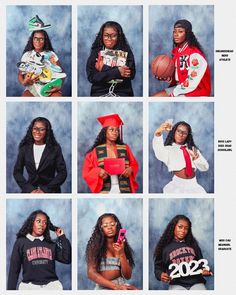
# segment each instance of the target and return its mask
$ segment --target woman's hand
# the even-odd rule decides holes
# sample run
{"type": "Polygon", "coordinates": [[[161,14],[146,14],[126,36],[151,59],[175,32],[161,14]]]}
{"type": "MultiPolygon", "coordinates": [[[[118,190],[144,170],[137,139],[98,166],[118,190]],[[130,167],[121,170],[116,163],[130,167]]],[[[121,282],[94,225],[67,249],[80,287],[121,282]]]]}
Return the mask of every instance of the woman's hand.
{"type": "Polygon", "coordinates": [[[208,269],[203,269],[202,271],[202,275],[205,276],[213,276],[213,273],[212,272],[207,270],[208,269]]]}
{"type": "Polygon", "coordinates": [[[192,160],[196,160],[199,156],[199,153],[198,153],[196,148],[194,147],[192,147],[192,150],[189,150],[189,154],[191,155],[192,160]]]}
{"type": "Polygon", "coordinates": [[[101,72],[104,64],[103,61],[103,59],[100,55],[96,60],[95,67],[97,71],[101,72]]]}
{"type": "Polygon", "coordinates": [[[101,168],[98,174],[100,178],[105,179],[109,176],[109,175],[105,170],[101,168]]]}
{"type": "Polygon", "coordinates": [[[173,82],[172,81],[172,77],[162,78],[156,76],[154,77],[160,81],[163,81],[169,83],[173,82]]]}
{"type": "Polygon", "coordinates": [[[122,66],[118,67],[118,68],[122,77],[126,78],[130,78],[131,74],[131,71],[129,67],[125,66],[122,66]]]}
{"type": "Polygon", "coordinates": [[[164,131],[170,131],[172,127],[172,126],[169,122],[165,122],[161,124],[156,130],[154,134],[156,135],[154,136],[161,136],[164,131]]]}
{"type": "Polygon", "coordinates": [[[171,278],[167,273],[163,272],[161,274],[161,281],[165,283],[169,283],[171,279],[171,278]]]}
{"type": "Polygon", "coordinates": [[[24,86],[32,85],[39,80],[39,76],[35,76],[31,73],[26,73],[28,74],[25,74],[23,78],[22,83],[24,86]]]}
{"type": "Polygon", "coordinates": [[[62,236],[64,234],[64,230],[61,228],[57,228],[55,232],[57,236],[58,237],[62,236]]]}
{"type": "Polygon", "coordinates": [[[120,257],[125,254],[124,250],[124,246],[125,240],[124,240],[120,243],[113,243],[113,248],[115,253],[115,257],[121,258],[120,257]]]}
{"type": "Polygon", "coordinates": [[[52,89],[45,92],[48,94],[49,98],[53,93],[58,92],[61,90],[62,86],[62,85],[58,86],[54,86],[51,88],[52,89]]]}
{"type": "Polygon", "coordinates": [[[121,175],[122,176],[126,178],[129,178],[131,175],[133,171],[133,168],[131,167],[129,167],[125,169],[121,175]]]}

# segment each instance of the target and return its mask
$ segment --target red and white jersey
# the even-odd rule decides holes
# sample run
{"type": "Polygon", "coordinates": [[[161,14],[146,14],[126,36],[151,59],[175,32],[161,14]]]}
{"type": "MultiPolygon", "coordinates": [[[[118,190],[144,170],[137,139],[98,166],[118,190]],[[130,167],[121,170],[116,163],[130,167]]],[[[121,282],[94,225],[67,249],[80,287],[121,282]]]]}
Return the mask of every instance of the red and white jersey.
{"type": "MultiPolygon", "coordinates": [[[[175,80],[176,86],[170,96],[210,96],[211,91],[211,87],[210,70],[206,60],[202,52],[198,48],[189,46],[187,42],[182,48],[175,47],[172,52],[173,56],[173,60],[175,64],[175,80]]],[[[170,86],[175,86],[172,82],[170,86]]]]}

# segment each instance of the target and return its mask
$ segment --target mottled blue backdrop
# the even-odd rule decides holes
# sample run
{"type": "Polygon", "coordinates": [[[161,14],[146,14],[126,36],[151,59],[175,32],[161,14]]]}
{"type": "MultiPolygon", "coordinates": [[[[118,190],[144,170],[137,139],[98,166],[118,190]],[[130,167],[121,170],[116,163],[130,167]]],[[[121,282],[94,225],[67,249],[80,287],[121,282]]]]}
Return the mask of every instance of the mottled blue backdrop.
{"type": "Polygon", "coordinates": [[[12,6],[8,5],[6,11],[7,15],[6,16],[7,27],[6,38],[6,56],[7,60],[6,79],[6,96],[20,96],[24,90],[24,87],[19,83],[17,78],[18,72],[17,64],[21,59],[23,51],[31,34],[28,29],[28,21],[37,14],[45,24],[50,24],[53,26],[47,30],[50,39],[55,52],[59,56],[59,61],[67,76],[64,84],[61,90],[64,96],[71,96],[71,7],[69,6],[30,5],[18,6],[12,6]]]}
{"type": "Polygon", "coordinates": [[[106,199],[79,199],[78,202],[78,289],[90,290],[95,288],[95,283],[89,280],[87,276],[87,266],[85,258],[85,252],[87,243],[90,238],[99,216],[105,213],[114,213],[120,221],[122,225],[127,231],[126,237],[131,247],[134,251],[134,256],[135,266],[133,270],[132,276],[128,283],[136,286],[137,288],[142,289],[143,261],[143,238],[142,240],[143,232],[142,205],[142,199],[106,199]],[[133,211],[132,218],[130,214],[133,211]]]}
{"type": "MultiPolygon", "coordinates": [[[[14,165],[18,154],[18,145],[25,135],[28,128],[32,120],[37,117],[46,117],[51,123],[56,139],[61,146],[63,155],[67,166],[67,179],[61,187],[62,193],[71,193],[71,103],[67,102],[7,102],[7,157],[6,161],[7,167],[6,171],[7,177],[6,184],[7,182],[7,192],[12,193],[21,192],[21,191],[14,179],[13,174],[14,165]]],[[[26,177],[28,177],[26,172],[26,177]]]]}
{"type": "Polygon", "coordinates": [[[91,6],[78,6],[78,96],[90,96],[91,83],[87,80],[86,65],[87,60],[90,54],[91,46],[94,41],[99,30],[103,23],[107,21],[116,21],[121,25],[134,55],[136,67],[136,75],[132,83],[135,96],[142,96],[142,85],[143,81],[142,76],[143,68],[142,64],[143,50],[142,46],[143,42],[142,34],[143,32],[143,19],[142,6],[137,6],[121,5],[123,6],[110,5],[102,6],[104,5],[95,6],[89,5],[91,6]]]}
{"type": "MultiPolygon", "coordinates": [[[[159,281],[155,278],[154,271],[153,255],[156,245],[164,231],[167,225],[174,216],[181,214],[185,215],[192,221],[192,231],[194,236],[197,240],[202,251],[203,257],[208,260],[208,263],[212,272],[214,273],[214,199],[150,199],[149,202],[149,289],[154,290],[164,290],[168,288],[168,285],[159,281]]],[[[214,289],[214,277],[208,277],[207,280],[206,287],[209,291],[214,289]]]]}
{"type": "Polygon", "coordinates": [[[123,141],[128,144],[139,164],[139,171],[137,177],[137,181],[139,185],[138,192],[142,192],[143,185],[142,180],[143,182],[143,147],[142,149],[143,135],[142,125],[143,121],[143,110],[141,102],[79,102],[78,105],[78,192],[86,193],[90,191],[86,183],[82,177],[82,167],[86,151],[92,146],[96,138],[102,127],[96,118],[105,115],[113,113],[119,114],[124,123],[123,130],[123,141]]]}
{"type": "MultiPolygon", "coordinates": [[[[6,243],[7,255],[6,259],[7,267],[7,276],[8,274],[11,254],[12,252],[13,246],[16,240],[16,235],[22,226],[24,222],[33,211],[37,210],[41,210],[45,212],[50,218],[53,224],[63,228],[66,236],[71,242],[72,238],[72,226],[71,205],[71,201],[63,199],[60,200],[56,199],[52,200],[46,199],[28,199],[20,200],[13,199],[7,200],[6,213],[6,243]],[[67,216],[67,218],[63,217],[67,216]]],[[[71,265],[56,262],[56,272],[65,290],[71,290],[71,265]]],[[[51,231],[50,232],[52,239],[56,239],[56,234],[51,231]]],[[[20,282],[22,278],[21,274],[17,282],[20,282]]]]}
{"type": "MultiPolygon", "coordinates": [[[[156,193],[161,193],[164,186],[172,179],[172,175],[164,164],[156,158],[152,146],[153,135],[156,129],[164,122],[168,119],[173,119],[173,125],[179,121],[186,121],[192,128],[194,141],[198,148],[209,164],[209,170],[205,172],[201,172],[197,170],[196,176],[199,182],[205,189],[207,193],[214,193],[214,103],[208,102],[154,102],[149,104],[149,192],[156,193]]],[[[166,137],[166,133],[164,133],[164,140],[166,137]]]]}
{"type": "MultiPolygon", "coordinates": [[[[210,67],[211,75],[212,97],[214,94],[214,5],[165,5],[157,6],[149,6],[149,70],[151,67],[151,62],[155,56],[162,54],[169,55],[170,57],[173,46],[172,37],[173,27],[175,22],[180,19],[187,19],[192,23],[193,31],[198,40],[202,46],[206,55],[207,60],[210,67]]],[[[168,83],[161,82],[154,78],[150,69],[149,74],[149,95],[168,87],[168,83]]]]}

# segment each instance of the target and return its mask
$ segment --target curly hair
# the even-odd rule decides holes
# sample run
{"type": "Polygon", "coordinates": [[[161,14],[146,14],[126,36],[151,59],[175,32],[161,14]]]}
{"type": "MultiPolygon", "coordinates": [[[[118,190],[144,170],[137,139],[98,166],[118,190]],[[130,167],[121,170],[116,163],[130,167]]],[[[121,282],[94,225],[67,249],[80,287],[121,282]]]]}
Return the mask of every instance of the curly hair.
{"type": "Polygon", "coordinates": [[[43,117],[38,117],[34,119],[33,119],[30,124],[27,130],[27,132],[23,139],[21,141],[19,145],[19,149],[20,148],[25,145],[29,145],[34,143],[34,140],[32,135],[32,131],[33,127],[36,122],[42,122],[45,126],[46,130],[45,143],[50,147],[59,145],[55,138],[50,121],[47,119],[43,117]]]}
{"type": "MultiPolygon", "coordinates": [[[[85,154],[89,153],[90,152],[96,147],[99,145],[105,144],[106,142],[106,132],[108,127],[104,127],[104,129],[103,127],[97,136],[94,143],[85,154]]],[[[119,144],[123,145],[124,143],[122,139],[121,139],[119,135],[115,143],[118,144],[119,144]]]]}
{"type": "Polygon", "coordinates": [[[155,248],[154,254],[153,256],[154,260],[162,260],[162,253],[164,248],[170,243],[171,243],[174,238],[174,233],[175,227],[179,220],[184,220],[188,223],[189,227],[188,232],[185,238],[185,241],[187,245],[192,247],[193,249],[197,251],[198,247],[199,248],[197,240],[194,237],[192,233],[192,224],[190,220],[187,216],[183,215],[176,215],[168,224],[162,235],[159,240],[155,248]]]}
{"type": "MultiPolygon", "coordinates": [[[[107,247],[106,238],[101,227],[103,218],[110,217],[114,219],[117,224],[117,231],[115,236],[114,237],[114,241],[116,241],[117,240],[119,231],[122,227],[122,226],[119,220],[115,214],[111,213],[105,213],[99,217],[95,226],[92,234],[87,244],[86,249],[86,260],[87,264],[91,263],[92,262],[96,266],[96,270],[99,271],[101,261],[106,258],[107,247]]],[[[124,247],[125,254],[128,260],[131,267],[134,267],[135,265],[133,257],[134,253],[128,242],[126,237],[124,247]]]]}
{"type": "Polygon", "coordinates": [[[36,30],[38,31],[33,31],[29,38],[27,43],[24,49],[23,54],[28,51],[30,51],[34,49],[33,42],[34,34],[37,33],[43,33],[44,35],[44,45],[43,50],[46,51],[54,51],[54,50],[51,43],[50,39],[46,31],[44,30],[36,30]]]}
{"type": "Polygon", "coordinates": [[[97,35],[95,40],[92,45],[92,51],[93,49],[97,49],[101,50],[104,46],[103,41],[103,32],[105,28],[111,27],[117,31],[118,37],[116,46],[113,48],[115,49],[117,48],[128,51],[130,48],[129,44],[126,38],[122,28],[120,24],[116,22],[112,21],[106,21],[101,27],[97,35]]]}
{"type": "Polygon", "coordinates": [[[40,210],[36,210],[31,213],[25,221],[23,225],[16,235],[17,237],[17,239],[21,237],[25,237],[28,233],[31,234],[32,234],[33,228],[33,224],[38,214],[42,214],[46,216],[47,221],[47,225],[45,230],[43,234],[44,238],[47,242],[52,242],[50,235],[50,230],[55,231],[59,228],[58,227],[53,225],[50,219],[50,218],[44,211],[40,210]]]}
{"type": "Polygon", "coordinates": [[[176,130],[177,130],[178,126],[182,125],[186,127],[187,127],[188,131],[188,135],[186,139],[184,144],[186,144],[188,148],[188,149],[192,149],[192,147],[198,148],[197,147],[194,142],[192,133],[192,129],[190,125],[184,121],[180,121],[176,123],[168,134],[166,139],[164,143],[165,146],[172,145],[173,142],[175,142],[174,138],[176,130]]]}

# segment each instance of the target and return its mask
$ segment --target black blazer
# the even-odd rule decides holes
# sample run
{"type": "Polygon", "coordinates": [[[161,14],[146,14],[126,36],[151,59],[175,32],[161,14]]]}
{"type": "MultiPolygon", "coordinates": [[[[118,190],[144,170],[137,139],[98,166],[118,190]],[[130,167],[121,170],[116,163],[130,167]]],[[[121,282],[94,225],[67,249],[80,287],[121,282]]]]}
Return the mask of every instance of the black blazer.
{"type": "Polygon", "coordinates": [[[62,154],[61,147],[58,145],[49,147],[46,145],[44,150],[37,170],[36,169],[33,152],[33,144],[23,145],[25,146],[20,147],[17,159],[14,168],[13,174],[15,179],[17,183],[21,188],[23,193],[29,193],[38,188],[42,189],[46,193],[61,193],[60,185],[63,184],[67,176],[66,164],[62,154]],[[25,166],[28,174],[28,180],[26,180],[23,174],[25,166]]]}

